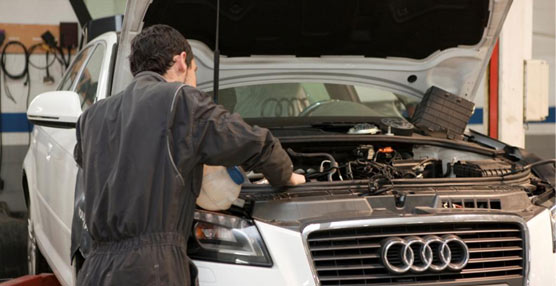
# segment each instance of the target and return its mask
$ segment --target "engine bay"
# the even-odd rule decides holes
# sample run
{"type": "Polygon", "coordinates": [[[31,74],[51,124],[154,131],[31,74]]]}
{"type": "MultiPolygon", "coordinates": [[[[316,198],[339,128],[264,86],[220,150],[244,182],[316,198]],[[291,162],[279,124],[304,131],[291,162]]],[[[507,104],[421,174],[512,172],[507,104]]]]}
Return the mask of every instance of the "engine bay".
{"type": "MultiPolygon", "coordinates": [[[[420,145],[404,144],[381,144],[338,145],[334,146],[316,144],[311,146],[284,146],[293,162],[294,172],[305,176],[308,182],[333,182],[355,180],[367,180],[381,184],[388,183],[395,179],[413,179],[458,178],[475,178],[501,176],[509,174],[519,169],[517,165],[509,160],[502,158],[494,158],[472,153],[420,145]]],[[[247,176],[253,184],[267,184],[261,174],[250,172],[247,176]]]]}

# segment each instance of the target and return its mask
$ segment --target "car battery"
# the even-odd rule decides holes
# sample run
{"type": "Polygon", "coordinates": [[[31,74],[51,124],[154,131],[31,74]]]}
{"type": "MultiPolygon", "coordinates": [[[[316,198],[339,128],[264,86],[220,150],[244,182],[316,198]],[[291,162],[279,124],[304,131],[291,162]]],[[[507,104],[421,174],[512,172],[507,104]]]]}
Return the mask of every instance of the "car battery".
{"type": "Polygon", "coordinates": [[[437,87],[433,86],[426,93],[422,100],[416,108],[415,112],[412,118],[412,123],[424,134],[439,138],[458,139],[462,139],[467,124],[474,110],[474,103],[437,87]]]}

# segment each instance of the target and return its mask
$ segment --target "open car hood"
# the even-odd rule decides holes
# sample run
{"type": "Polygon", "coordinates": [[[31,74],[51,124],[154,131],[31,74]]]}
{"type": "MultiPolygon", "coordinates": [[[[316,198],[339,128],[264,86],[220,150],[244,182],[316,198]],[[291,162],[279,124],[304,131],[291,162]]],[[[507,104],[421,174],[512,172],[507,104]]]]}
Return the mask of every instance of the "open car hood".
{"type": "MultiPolygon", "coordinates": [[[[280,0],[269,1],[251,0],[221,0],[220,27],[220,88],[274,82],[322,81],[333,83],[348,83],[378,86],[400,93],[421,97],[430,86],[437,86],[469,100],[473,100],[512,0],[352,0],[334,1],[302,0],[298,1],[280,0]]],[[[190,41],[194,49],[198,67],[198,88],[208,91],[213,89],[213,55],[216,21],[216,0],[129,0],[127,6],[118,54],[118,66],[129,70],[128,57],[131,39],[145,27],[159,23],[171,25],[181,31],[190,41]]],[[[114,81],[114,92],[123,89],[130,79],[130,73],[118,73],[114,81]]]]}

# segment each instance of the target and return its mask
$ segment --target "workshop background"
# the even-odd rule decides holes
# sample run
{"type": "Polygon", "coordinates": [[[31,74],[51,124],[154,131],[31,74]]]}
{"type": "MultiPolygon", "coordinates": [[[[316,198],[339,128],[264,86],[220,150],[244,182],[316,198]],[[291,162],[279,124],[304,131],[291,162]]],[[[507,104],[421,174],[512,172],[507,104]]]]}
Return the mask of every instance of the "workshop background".
{"type": "MultiPolygon", "coordinates": [[[[62,76],[64,69],[63,65],[53,59],[51,54],[49,60],[52,64],[49,68],[49,75],[53,78],[52,82],[44,81],[47,74],[46,69],[39,69],[30,65],[28,67],[30,82],[26,85],[26,77],[19,79],[11,79],[2,73],[0,77],[2,84],[0,91],[1,106],[0,129],[2,133],[1,142],[1,165],[0,178],[4,181],[4,186],[0,193],[0,201],[21,202],[25,201],[14,197],[22,196],[21,175],[22,163],[28,148],[29,135],[32,128],[26,118],[26,108],[29,102],[37,95],[44,92],[55,90],[62,76]],[[8,96],[10,93],[13,99],[8,96]]],[[[0,31],[5,27],[18,27],[17,31],[24,31],[35,34],[34,43],[42,43],[40,36],[46,29],[59,26],[61,22],[66,23],[79,23],[69,0],[1,0],[0,5],[0,31]]],[[[123,14],[125,10],[125,0],[90,0],[84,2],[88,5],[92,18],[98,18],[118,14],[123,14]]],[[[12,49],[16,54],[9,53],[5,54],[5,67],[11,73],[18,74],[25,69],[25,57],[20,47],[14,45],[12,49]]],[[[39,67],[45,67],[46,60],[43,48],[36,48],[34,53],[30,55],[29,62],[39,67]]],[[[5,38],[4,43],[0,48],[0,53],[4,48],[5,44],[10,41],[20,41],[22,35],[10,33],[10,29],[5,29],[5,38]]],[[[10,212],[25,212],[25,205],[11,206],[10,212]]],[[[50,31],[58,40],[59,32],[50,31]]],[[[81,37],[80,32],[80,26],[78,36],[81,37]]]]}
{"type": "MultiPolygon", "coordinates": [[[[524,147],[544,158],[555,158],[555,119],[556,91],[554,85],[556,81],[555,60],[555,13],[556,9],[554,0],[515,0],[503,30],[494,62],[484,76],[483,87],[476,98],[476,109],[468,127],[488,134],[514,145],[524,147]],[[538,66],[537,60],[545,61],[550,67],[549,92],[544,98],[532,97],[527,85],[526,76],[533,71],[527,70],[527,66],[538,66]],[[530,112],[541,108],[540,112],[530,112]]],[[[0,176],[4,183],[0,195],[0,201],[24,201],[15,198],[23,195],[21,188],[21,165],[28,147],[29,133],[32,127],[26,120],[26,106],[38,94],[55,89],[62,75],[63,66],[55,60],[48,71],[53,81],[46,80],[47,71],[33,66],[44,67],[46,63],[46,57],[41,48],[36,48],[29,58],[29,83],[25,76],[20,79],[12,79],[1,73],[2,85],[0,89],[1,120],[0,129],[2,133],[1,167],[0,176]]],[[[78,22],[69,0],[0,0],[0,30],[4,29],[6,37],[4,44],[10,41],[18,41],[23,35],[10,31],[40,32],[32,40],[38,43],[42,41],[39,35],[49,28],[55,29],[62,22],[78,22]],[[17,30],[12,24],[21,24],[17,30]]],[[[84,0],[94,18],[124,13],[125,8],[125,0],[84,0]]],[[[26,60],[19,47],[13,47],[14,53],[6,53],[4,62],[5,68],[11,73],[17,74],[26,69],[26,60]]],[[[17,205],[10,211],[25,213],[25,205],[17,205]]],[[[51,32],[57,39],[59,35],[57,30],[51,32]]]]}

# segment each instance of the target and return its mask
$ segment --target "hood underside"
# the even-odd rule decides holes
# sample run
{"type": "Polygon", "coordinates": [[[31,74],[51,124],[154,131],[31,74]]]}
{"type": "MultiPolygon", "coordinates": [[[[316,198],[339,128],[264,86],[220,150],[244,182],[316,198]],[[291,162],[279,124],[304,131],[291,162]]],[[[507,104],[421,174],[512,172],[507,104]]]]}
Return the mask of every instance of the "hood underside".
{"type": "MultiPolygon", "coordinates": [[[[219,45],[222,56],[220,66],[220,88],[269,82],[311,81],[346,82],[379,86],[398,92],[420,97],[433,85],[472,100],[512,0],[454,0],[450,1],[432,0],[362,0],[328,1],[306,0],[295,1],[221,0],[219,45]]],[[[216,35],[216,0],[139,0],[128,2],[120,47],[118,60],[127,68],[128,42],[143,28],[156,24],[168,24],[181,31],[183,35],[191,41],[199,67],[198,87],[205,90],[211,90],[213,77],[213,52],[216,35]]]]}
{"type": "MultiPolygon", "coordinates": [[[[367,0],[327,1],[318,0],[298,1],[221,0],[220,29],[220,49],[222,54],[231,57],[244,57],[254,55],[293,55],[299,57],[319,57],[323,55],[358,55],[377,58],[396,57],[423,59],[437,51],[464,45],[473,46],[479,43],[488,24],[489,14],[489,1],[477,0],[454,0],[450,1],[424,0],[419,1],[411,0],[371,1],[367,0]]],[[[212,50],[214,49],[216,24],[215,19],[216,1],[182,0],[156,0],[150,6],[144,19],[145,26],[162,23],[170,25],[181,31],[186,37],[203,42],[212,50]]]]}

